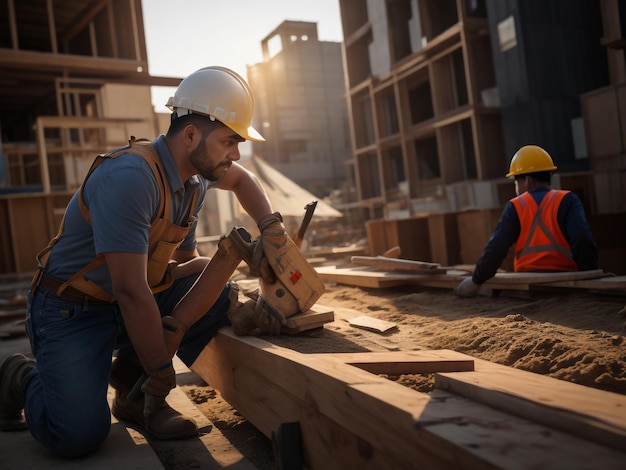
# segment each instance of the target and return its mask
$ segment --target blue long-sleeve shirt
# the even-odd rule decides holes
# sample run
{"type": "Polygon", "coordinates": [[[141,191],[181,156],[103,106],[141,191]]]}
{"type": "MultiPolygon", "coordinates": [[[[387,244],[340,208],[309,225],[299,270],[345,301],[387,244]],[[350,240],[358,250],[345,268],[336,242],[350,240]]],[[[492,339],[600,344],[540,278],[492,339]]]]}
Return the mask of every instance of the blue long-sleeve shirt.
{"type": "MultiPolygon", "coordinates": [[[[562,199],[557,212],[557,221],[560,228],[571,249],[573,259],[580,271],[598,269],[598,262],[597,247],[592,237],[591,231],[586,219],[581,201],[574,193],[570,192],[562,199]]],[[[508,252],[509,248],[515,244],[520,234],[521,227],[518,215],[513,203],[509,201],[506,205],[500,219],[481,256],[476,265],[472,278],[476,284],[482,284],[494,276],[501,265],[508,252]]],[[[540,186],[529,191],[538,205],[550,189],[546,186],[540,186]]]]}

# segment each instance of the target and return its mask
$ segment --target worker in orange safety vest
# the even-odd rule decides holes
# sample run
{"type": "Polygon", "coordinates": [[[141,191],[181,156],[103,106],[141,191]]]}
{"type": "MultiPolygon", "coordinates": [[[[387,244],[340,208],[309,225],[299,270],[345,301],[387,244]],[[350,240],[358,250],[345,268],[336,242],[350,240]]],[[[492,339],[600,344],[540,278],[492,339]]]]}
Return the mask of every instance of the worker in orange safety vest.
{"type": "Polygon", "coordinates": [[[528,145],[519,149],[511,160],[510,170],[506,177],[514,178],[517,197],[510,200],[505,207],[494,232],[485,247],[471,277],[464,279],[453,292],[462,297],[474,297],[478,292],[481,285],[494,276],[512,245],[515,251],[514,272],[559,272],[593,270],[598,268],[597,248],[588,225],[580,199],[573,192],[550,189],[551,175],[557,168],[549,154],[543,148],[533,145],[528,145]]]}

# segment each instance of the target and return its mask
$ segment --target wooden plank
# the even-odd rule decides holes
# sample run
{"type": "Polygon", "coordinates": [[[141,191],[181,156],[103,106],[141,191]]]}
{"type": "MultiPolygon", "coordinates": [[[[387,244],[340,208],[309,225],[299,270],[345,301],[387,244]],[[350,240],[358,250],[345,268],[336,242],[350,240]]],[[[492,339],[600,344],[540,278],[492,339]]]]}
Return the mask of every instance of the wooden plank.
{"type": "Polygon", "coordinates": [[[430,214],[428,217],[428,224],[429,236],[431,247],[432,260],[443,265],[461,264],[460,250],[461,252],[457,219],[456,214],[449,213],[447,214],[430,214]]]}
{"type": "Polygon", "coordinates": [[[536,272],[520,272],[516,273],[512,272],[498,273],[489,281],[483,285],[487,285],[493,281],[502,284],[528,283],[529,284],[576,280],[601,278],[607,275],[602,269],[595,270],[574,272],[550,272],[546,273],[536,272]]]}
{"type": "MultiPolygon", "coordinates": [[[[517,436],[518,440],[500,454],[495,453],[491,462],[497,469],[550,469],[555,468],[595,469],[622,468],[624,453],[617,450],[609,450],[604,446],[580,439],[575,438],[550,428],[540,427],[530,420],[516,417],[487,406],[480,407],[478,403],[467,398],[436,389],[431,394],[434,403],[422,413],[416,422],[416,426],[429,427],[441,437],[451,438],[461,432],[463,427],[476,425],[482,428],[481,433],[466,440],[464,446],[477,448],[482,453],[492,446],[500,447],[503,443],[501,439],[501,431],[506,429],[513,436],[517,436]],[[436,412],[436,416],[431,415],[431,410],[436,412]],[[591,455],[584,454],[592,451],[591,455]]],[[[462,456],[452,468],[471,468],[462,456]]],[[[442,449],[438,452],[445,452],[449,449],[442,449]]]]}
{"type": "Polygon", "coordinates": [[[374,331],[380,333],[384,333],[388,331],[397,327],[396,323],[391,322],[363,315],[362,315],[349,320],[349,325],[355,327],[362,328],[370,331],[374,331]]]}
{"type": "Polygon", "coordinates": [[[585,289],[598,290],[626,290],[626,276],[612,276],[608,277],[604,277],[593,279],[572,280],[543,283],[537,283],[538,286],[561,287],[585,289]]]}
{"type": "Polygon", "coordinates": [[[409,469],[418,466],[431,469],[555,468],[601,467],[605,469],[622,469],[626,453],[598,445],[494,409],[471,400],[438,390],[429,396],[333,359],[324,360],[319,354],[309,355],[280,347],[256,337],[236,337],[230,328],[222,328],[192,366],[192,370],[219,391],[221,395],[251,423],[268,436],[284,422],[298,422],[300,426],[304,467],[312,469],[378,468],[409,469]]]}
{"type": "Polygon", "coordinates": [[[358,266],[370,266],[375,267],[381,270],[417,272],[431,274],[445,274],[446,270],[436,263],[427,262],[404,259],[389,258],[382,256],[371,257],[369,256],[351,256],[351,263],[358,266]]]}
{"type": "Polygon", "coordinates": [[[476,371],[469,373],[444,373],[435,375],[435,386],[473,399],[485,404],[578,436],[585,439],[622,450],[626,449],[626,396],[595,389],[533,373],[475,359],[476,371]]]}
{"type": "MultiPolygon", "coordinates": [[[[416,285],[426,287],[453,288],[470,274],[466,271],[450,269],[444,274],[424,274],[381,271],[371,267],[355,267],[341,268],[325,266],[316,268],[317,272],[325,282],[333,282],[360,287],[377,288],[383,288],[410,285],[416,285]]],[[[601,270],[592,271],[555,273],[498,273],[483,285],[485,288],[494,289],[520,290],[527,291],[533,285],[543,285],[548,282],[552,283],[562,281],[597,279],[607,275],[601,270]]]]}
{"type": "Polygon", "coordinates": [[[282,327],[281,332],[284,334],[294,334],[321,327],[325,324],[334,321],[334,312],[332,308],[318,304],[314,304],[312,308],[302,313],[286,318],[286,325],[282,327]]]}
{"type": "Polygon", "coordinates": [[[415,276],[414,274],[391,272],[381,272],[372,268],[365,268],[361,267],[357,268],[340,268],[325,266],[315,268],[321,279],[327,282],[334,282],[361,287],[379,288],[394,287],[410,284],[410,282],[415,276]]]}
{"type": "Polygon", "coordinates": [[[398,246],[394,246],[383,253],[382,256],[386,257],[387,258],[399,258],[401,255],[401,248],[398,246]]]}
{"type": "Polygon", "coordinates": [[[392,247],[397,246],[396,244],[390,244],[387,239],[385,228],[385,222],[382,220],[368,220],[365,224],[368,246],[368,250],[371,255],[378,255],[382,254],[392,247]]]}
{"type": "Polygon", "coordinates": [[[322,359],[330,359],[357,367],[373,374],[390,374],[394,375],[407,374],[428,374],[438,372],[458,372],[474,370],[474,361],[463,354],[448,350],[426,350],[424,351],[365,352],[355,353],[323,353],[315,354],[322,359]]]}
{"type": "Polygon", "coordinates": [[[394,226],[394,230],[397,242],[393,244],[400,247],[403,258],[410,260],[419,260],[432,259],[427,218],[423,217],[415,217],[407,219],[402,219],[391,221],[387,221],[387,224],[394,226]]]}

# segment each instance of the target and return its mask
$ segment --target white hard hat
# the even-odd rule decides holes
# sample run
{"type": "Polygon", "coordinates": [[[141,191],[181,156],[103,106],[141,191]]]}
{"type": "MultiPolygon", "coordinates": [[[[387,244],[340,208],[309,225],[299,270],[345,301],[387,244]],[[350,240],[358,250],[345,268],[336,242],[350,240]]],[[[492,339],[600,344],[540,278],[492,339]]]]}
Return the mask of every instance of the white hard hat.
{"type": "Polygon", "coordinates": [[[252,126],[252,122],[254,111],[254,100],[249,86],[241,76],[229,69],[217,66],[211,66],[199,70],[186,77],[180,84],[176,91],[174,96],[169,98],[167,107],[179,116],[192,113],[211,116],[224,124],[245,139],[255,141],[266,141],[252,126]]]}

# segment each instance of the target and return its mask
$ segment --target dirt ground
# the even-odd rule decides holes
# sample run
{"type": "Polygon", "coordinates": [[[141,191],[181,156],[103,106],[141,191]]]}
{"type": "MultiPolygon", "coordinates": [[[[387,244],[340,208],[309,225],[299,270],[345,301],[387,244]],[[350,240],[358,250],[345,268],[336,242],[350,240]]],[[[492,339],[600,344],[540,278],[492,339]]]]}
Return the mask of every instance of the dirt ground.
{"type": "MultiPolygon", "coordinates": [[[[318,303],[335,309],[335,321],[325,325],[323,331],[299,336],[284,336],[265,339],[303,353],[325,352],[402,351],[429,349],[450,349],[493,362],[620,394],[626,394],[626,319],[618,314],[626,301],[625,297],[602,295],[586,291],[554,294],[534,294],[529,298],[514,298],[502,295],[469,299],[458,298],[450,290],[409,287],[386,289],[365,289],[330,284],[318,303]],[[397,327],[384,334],[351,327],[346,321],[358,314],[396,323],[397,327]]],[[[188,396],[241,453],[260,470],[275,469],[271,440],[259,432],[225,402],[211,386],[199,381],[182,387],[188,396]]],[[[425,393],[432,389],[432,376],[392,376],[388,378],[425,393]]],[[[178,468],[173,463],[166,468],[178,468]]]]}

